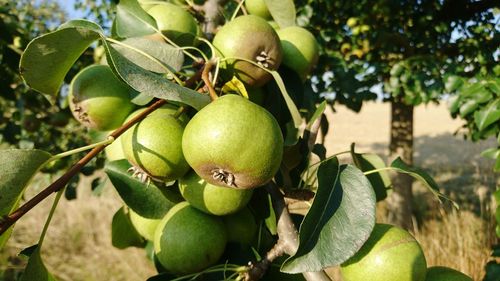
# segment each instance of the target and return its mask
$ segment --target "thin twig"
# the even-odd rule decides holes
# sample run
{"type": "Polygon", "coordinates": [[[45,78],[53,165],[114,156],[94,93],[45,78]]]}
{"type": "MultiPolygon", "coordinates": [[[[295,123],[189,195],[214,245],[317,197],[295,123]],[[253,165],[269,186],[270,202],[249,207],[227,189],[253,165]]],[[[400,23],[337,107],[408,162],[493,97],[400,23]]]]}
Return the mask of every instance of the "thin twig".
{"type": "MultiPolygon", "coordinates": [[[[65,173],[59,178],[16,210],[7,216],[4,217],[0,223],[0,234],[2,234],[11,226],[24,215],[34,207],[53,193],[58,191],[63,188],[71,179],[74,176],[92,159],[103,150],[108,145],[99,145],[91,150],[65,173]]],[[[143,119],[149,114],[166,103],[166,100],[159,100],[145,110],[140,113],[109,135],[115,138],[117,138],[133,125],[143,119]]]]}
{"type": "Polygon", "coordinates": [[[205,85],[208,90],[210,96],[212,100],[213,101],[217,99],[218,97],[212,84],[210,80],[209,74],[211,69],[214,65],[214,63],[210,60],[205,63],[202,74],[202,80],[204,81],[205,85]]]}

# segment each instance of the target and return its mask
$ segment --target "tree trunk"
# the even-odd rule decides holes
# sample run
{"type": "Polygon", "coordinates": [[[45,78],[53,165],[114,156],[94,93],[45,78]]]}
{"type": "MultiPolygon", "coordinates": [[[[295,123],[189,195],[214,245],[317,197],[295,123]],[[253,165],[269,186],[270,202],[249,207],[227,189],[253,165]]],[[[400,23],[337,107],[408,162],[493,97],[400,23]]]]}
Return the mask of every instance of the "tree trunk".
{"type": "MultiPolygon", "coordinates": [[[[389,147],[389,158],[391,161],[399,157],[408,164],[413,165],[413,112],[414,106],[405,104],[399,100],[391,100],[391,135],[389,147]]],[[[412,215],[412,178],[406,174],[398,173],[391,178],[393,186],[393,192],[387,199],[387,218],[389,222],[409,230],[413,230],[412,215]]]]}

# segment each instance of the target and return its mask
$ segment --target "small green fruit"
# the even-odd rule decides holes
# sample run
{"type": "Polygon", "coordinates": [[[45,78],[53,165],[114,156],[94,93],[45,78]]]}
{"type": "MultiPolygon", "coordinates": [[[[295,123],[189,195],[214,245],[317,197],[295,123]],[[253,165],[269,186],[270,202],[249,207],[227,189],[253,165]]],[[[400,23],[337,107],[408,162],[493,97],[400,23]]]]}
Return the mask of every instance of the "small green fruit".
{"type": "Polygon", "coordinates": [[[245,207],[251,198],[253,190],[241,190],[213,185],[200,178],[195,172],[191,172],[179,180],[179,188],[182,195],[192,206],[206,213],[221,216],[231,214],[245,207]]]}
{"type": "Polygon", "coordinates": [[[228,236],[228,242],[233,242],[248,245],[252,243],[256,236],[257,230],[257,224],[253,215],[247,207],[235,213],[223,217],[224,223],[226,227],[228,236]]]}
{"type": "Polygon", "coordinates": [[[68,98],[71,111],[73,115],[80,123],[89,128],[104,131],[115,129],[121,125],[129,113],[133,110],[134,106],[130,101],[129,95],[132,90],[115,76],[109,67],[104,65],[92,65],[80,71],[73,79],[70,85],[68,98]]]}
{"type": "Polygon", "coordinates": [[[164,35],[180,46],[190,46],[194,43],[198,28],[198,24],[194,17],[191,14],[181,7],[171,3],[166,2],[161,4],[156,5],[150,8],[146,11],[156,20],[159,29],[164,35]]]}
{"type": "Polygon", "coordinates": [[[258,16],[267,20],[273,19],[272,18],[272,16],[269,11],[265,2],[265,0],[246,0],[245,3],[245,7],[249,14],[258,16]]]}
{"type": "Polygon", "coordinates": [[[439,266],[435,266],[433,267],[429,267],[427,270],[427,275],[425,280],[428,281],[472,281],[473,279],[466,275],[461,272],[458,271],[451,268],[439,266]]]}
{"type": "Polygon", "coordinates": [[[155,253],[160,263],[169,271],[175,274],[187,274],[197,272],[216,263],[222,255],[224,251],[227,239],[226,230],[221,218],[209,215],[198,210],[190,205],[186,202],[181,202],[169,210],[156,229],[154,243],[155,253]]]}
{"type": "Polygon", "coordinates": [[[287,28],[276,30],[280,38],[283,49],[283,64],[296,72],[304,81],[310,73],[312,69],[317,63],[319,54],[319,46],[313,34],[301,27],[296,26],[287,27],[287,28]]]}
{"type": "MultiPolygon", "coordinates": [[[[160,111],[156,113],[152,113],[141,121],[133,126],[122,135],[122,146],[125,157],[132,165],[139,168],[154,179],[167,182],[175,180],[183,176],[189,170],[189,166],[184,157],[182,151],[182,136],[184,128],[182,123],[171,115],[160,111]]],[[[139,112],[135,112],[130,116],[134,116],[139,112]]]]}
{"type": "Polygon", "coordinates": [[[206,106],[196,114],[188,124],[185,129],[182,141],[182,149],[187,161],[200,177],[210,183],[215,185],[242,188],[252,188],[260,186],[271,180],[279,168],[283,153],[283,137],[279,125],[274,117],[263,108],[242,97],[235,95],[225,95],[206,106]]]}
{"type": "Polygon", "coordinates": [[[146,239],[152,241],[154,240],[155,231],[161,220],[162,219],[151,219],[143,217],[134,212],[133,210],[129,209],[129,216],[132,223],[132,224],[139,234],[146,239]]]}
{"type": "Polygon", "coordinates": [[[341,271],[344,281],[357,281],[361,280],[380,281],[425,281],[427,267],[424,254],[418,242],[406,231],[402,229],[391,225],[381,224],[376,224],[369,238],[357,253],[341,266],[341,271]]]}
{"type": "MultiPolygon", "coordinates": [[[[280,65],[282,58],[282,51],[280,42],[275,30],[271,27],[267,21],[257,16],[249,15],[238,17],[224,25],[217,33],[213,40],[213,44],[217,52],[217,56],[224,58],[243,58],[254,62],[270,70],[276,70],[280,65]]],[[[220,64],[221,69],[228,80],[235,76],[243,82],[251,86],[258,87],[263,85],[271,79],[271,74],[257,66],[248,62],[240,60],[229,59],[220,64]]]]}

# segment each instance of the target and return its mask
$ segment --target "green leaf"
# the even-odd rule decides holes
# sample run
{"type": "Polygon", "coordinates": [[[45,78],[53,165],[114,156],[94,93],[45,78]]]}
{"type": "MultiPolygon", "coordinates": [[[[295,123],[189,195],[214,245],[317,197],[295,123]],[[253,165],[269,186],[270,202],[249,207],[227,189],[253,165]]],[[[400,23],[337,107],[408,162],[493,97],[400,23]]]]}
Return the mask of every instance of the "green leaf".
{"type": "Polygon", "coordinates": [[[310,119],[307,124],[306,129],[310,130],[315,121],[319,119],[322,115],[326,108],[327,101],[323,101],[322,103],[318,105],[315,111],[310,119]]]}
{"type": "Polygon", "coordinates": [[[142,8],[136,0],[120,0],[118,5],[116,7],[116,13],[115,30],[117,35],[122,38],[137,37],[151,34],[156,33],[157,26],[155,20],[145,11],[142,8]]]}
{"type": "Polygon", "coordinates": [[[313,204],[304,219],[300,227],[299,240],[299,247],[295,255],[289,258],[282,266],[282,272],[295,273],[311,271],[319,271],[327,267],[341,264],[355,254],[368,238],[375,224],[375,194],[368,180],[359,169],[351,165],[339,165],[338,158],[332,158],[321,164],[318,170],[318,189],[313,204]]]}
{"type": "Polygon", "coordinates": [[[407,174],[418,180],[428,187],[431,192],[441,201],[441,197],[448,200],[458,209],[459,208],[457,203],[447,197],[443,194],[439,192],[438,184],[434,180],[428,173],[421,169],[417,167],[413,167],[406,164],[399,156],[391,163],[391,167],[395,170],[399,172],[407,174]]]}
{"type": "Polygon", "coordinates": [[[461,77],[454,75],[450,75],[452,76],[447,77],[445,84],[445,91],[449,93],[453,92],[462,86],[464,83],[463,79],[461,77]]]}
{"type": "Polygon", "coordinates": [[[490,159],[497,159],[499,157],[500,153],[500,149],[496,148],[490,148],[481,152],[480,156],[490,159]]]}
{"type": "Polygon", "coordinates": [[[462,118],[466,117],[468,115],[473,112],[477,109],[479,105],[477,101],[472,99],[467,101],[461,105],[459,111],[462,118]]]}
{"type": "Polygon", "coordinates": [[[161,219],[170,208],[183,199],[174,187],[158,187],[152,181],[150,184],[144,183],[140,180],[132,176],[128,171],[131,166],[126,159],[109,162],[105,167],[105,171],[111,182],[126,205],[142,217],[154,219],[161,219]]]}
{"type": "MultiPolygon", "coordinates": [[[[35,174],[51,157],[49,153],[39,150],[28,150],[10,149],[8,150],[0,150],[0,180],[0,217],[7,215],[13,211],[18,205],[27,185],[35,174]]],[[[9,235],[5,234],[0,237],[0,241],[8,238],[9,235]]],[[[0,245],[4,244],[6,242],[2,242],[0,245]]]]}
{"type": "Polygon", "coordinates": [[[0,234],[0,251],[4,247],[11,235],[13,230],[13,227],[11,227],[5,231],[1,236],[0,234]]]}
{"type": "Polygon", "coordinates": [[[199,93],[195,91],[179,85],[160,75],[148,71],[136,65],[119,53],[116,49],[109,45],[105,44],[107,55],[108,63],[114,72],[125,82],[137,91],[143,94],[167,100],[181,102],[191,106],[196,109],[199,110],[209,103],[210,103],[210,97],[199,93]]]}
{"type": "Polygon", "coordinates": [[[280,28],[283,28],[295,25],[296,17],[296,12],[295,5],[293,0],[265,0],[265,3],[274,20],[278,24],[280,28]]]}
{"type": "Polygon", "coordinates": [[[492,80],[494,79],[487,81],[485,85],[488,89],[497,95],[497,96],[500,95],[500,82],[497,80],[492,80]]]}
{"type": "Polygon", "coordinates": [[[276,215],[273,208],[272,203],[272,201],[270,196],[269,194],[267,195],[269,210],[270,210],[269,215],[269,216],[265,218],[265,224],[269,231],[272,235],[276,235],[277,233],[277,224],[276,215]]]}
{"type": "MultiPolygon", "coordinates": [[[[362,171],[366,172],[386,167],[386,165],[381,157],[376,154],[369,153],[365,153],[361,154],[354,151],[354,142],[351,146],[351,156],[355,165],[362,171]]],[[[376,195],[376,200],[381,201],[387,197],[387,190],[391,188],[392,184],[389,176],[387,171],[379,171],[379,172],[366,175],[373,188],[376,195]]]]}
{"type": "Polygon", "coordinates": [[[500,119],[500,99],[497,99],[491,102],[482,109],[474,113],[474,120],[478,129],[478,130],[482,131],[483,130],[490,125],[496,122],[500,119]]]}
{"type": "Polygon", "coordinates": [[[487,263],[486,268],[486,274],[483,280],[484,281],[498,281],[498,276],[500,276],[500,264],[495,261],[491,261],[487,263]]]}
{"type": "Polygon", "coordinates": [[[273,71],[269,72],[271,73],[279,88],[291,115],[294,122],[295,127],[297,128],[301,125],[302,121],[299,111],[297,107],[289,95],[287,91],[284,83],[280,75],[277,71],[273,71]]]}
{"type": "Polygon", "coordinates": [[[52,96],[57,94],[67,72],[82,53],[89,47],[91,43],[98,39],[100,35],[93,31],[98,30],[102,31],[99,26],[87,21],[76,21],[83,25],[79,27],[74,27],[71,22],[61,26],[58,30],[41,36],[36,38],[29,43],[21,57],[20,64],[20,72],[27,85],[44,94],[52,96]]]}
{"type": "Polygon", "coordinates": [[[145,241],[133,226],[128,214],[125,209],[125,207],[121,207],[114,215],[112,221],[112,228],[111,226],[112,234],[112,245],[117,248],[122,249],[129,247],[142,247],[145,245],[145,241]]]}
{"type": "Polygon", "coordinates": [[[29,258],[28,263],[19,281],[55,281],[56,279],[48,271],[42,260],[40,253],[40,248],[37,244],[36,247],[30,255],[29,258]]]}
{"type": "Polygon", "coordinates": [[[176,72],[180,70],[184,61],[184,56],[181,50],[166,43],[143,38],[127,38],[119,44],[114,43],[112,45],[121,55],[129,60],[133,63],[149,71],[160,73],[176,72]],[[156,61],[152,60],[151,57],[157,60],[156,61]]]}

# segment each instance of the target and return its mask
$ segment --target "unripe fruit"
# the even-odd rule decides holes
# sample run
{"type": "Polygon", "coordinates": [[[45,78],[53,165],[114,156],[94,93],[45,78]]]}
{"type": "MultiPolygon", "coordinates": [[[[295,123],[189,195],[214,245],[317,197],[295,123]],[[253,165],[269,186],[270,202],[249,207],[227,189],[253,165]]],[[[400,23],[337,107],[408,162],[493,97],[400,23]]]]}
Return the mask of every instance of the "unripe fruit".
{"type": "Polygon", "coordinates": [[[143,217],[134,212],[133,210],[129,209],[129,216],[132,223],[132,224],[139,234],[146,239],[152,241],[154,240],[155,231],[161,220],[162,219],[151,219],[143,217]]]}
{"type": "MultiPolygon", "coordinates": [[[[183,126],[180,121],[168,114],[164,114],[160,111],[155,114],[154,112],[132,127],[122,135],[122,146],[125,157],[131,164],[140,169],[154,179],[167,182],[175,180],[183,176],[189,170],[189,166],[183,156],[181,142],[182,142],[183,126]]],[[[138,113],[133,113],[133,116],[138,113]]]]}
{"type": "Polygon", "coordinates": [[[124,159],[126,158],[123,152],[121,141],[121,137],[119,137],[112,142],[114,143],[109,144],[105,149],[106,158],[110,161],[114,161],[124,159]]]}
{"type": "Polygon", "coordinates": [[[265,0],[246,0],[245,3],[245,7],[249,14],[258,16],[267,20],[273,19],[272,18],[272,16],[269,11],[265,2],[265,0]]]}
{"type": "Polygon", "coordinates": [[[473,279],[466,275],[461,272],[458,271],[451,268],[439,266],[435,266],[433,267],[429,267],[427,270],[427,275],[425,280],[428,281],[473,281],[473,279]]]}
{"type": "Polygon", "coordinates": [[[360,280],[381,281],[424,281],[426,274],[426,262],[424,254],[418,242],[406,231],[402,229],[391,225],[381,224],[376,224],[369,238],[358,252],[346,262],[341,265],[341,270],[344,281],[356,281],[360,280]]]}
{"type": "Polygon", "coordinates": [[[108,66],[102,65],[92,65],[79,72],[73,79],[70,85],[68,98],[71,111],[75,118],[86,127],[102,131],[112,130],[119,127],[123,122],[127,116],[133,109],[134,105],[130,101],[129,94],[131,90],[128,86],[117,78],[108,66]]]}
{"type": "Polygon", "coordinates": [[[166,2],[168,3],[157,4],[146,11],[156,20],[158,28],[164,35],[180,46],[188,46],[193,45],[197,32],[198,24],[193,16],[183,8],[174,4],[166,2]]]}
{"type": "Polygon", "coordinates": [[[186,160],[201,178],[214,185],[242,188],[252,188],[260,186],[268,182],[278,170],[281,162],[283,151],[283,137],[279,125],[274,117],[263,108],[242,97],[235,95],[225,95],[212,102],[197,113],[188,124],[185,129],[182,141],[182,147],[186,160]]]}
{"type": "MultiPolygon", "coordinates": [[[[217,52],[217,56],[225,58],[231,58],[235,57],[250,60],[270,70],[276,70],[280,65],[282,58],[282,51],[280,42],[275,30],[271,27],[267,21],[257,16],[248,15],[238,17],[224,25],[217,33],[213,40],[213,44],[217,52]]],[[[229,59],[229,60],[221,62],[220,66],[224,74],[228,80],[235,76],[248,85],[258,87],[269,81],[272,76],[266,71],[251,63],[240,60],[229,59]]]]}
{"type": "Polygon", "coordinates": [[[213,185],[200,178],[195,172],[191,172],[179,180],[179,188],[182,195],[192,206],[206,213],[221,216],[231,214],[245,207],[251,198],[253,190],[241,190],[213,185]]]}
{"type": "Polygon", "coordinates": [[[287,27],[287,28],[276,30],[280,38],[283,49],[283,64],[298,73],[304,82],[312,69],[317,63],[319,55],[319,46],[313,34],[301,27],[296,26],[287,27]]]}
{"type": "Polygon", "coordinates": [[[225,227],[220,217],[208,215],[191,206],[186,202],[181,202],[170,209],[157,227],[155,234],[154,245],[155,253],[160,263],[169,271],[175,274],[187,274],[197,272],[216,263],[223,253],[227,239],[225,227]]]}
{"type": "Polygon", "coordinates": [[[253,215],[247,207],[235,213],[222,217],[227,230],[228,242],[233,242],[248,245],[252,243],[255,238],[257,231],[257,224],[253,215]]]}

